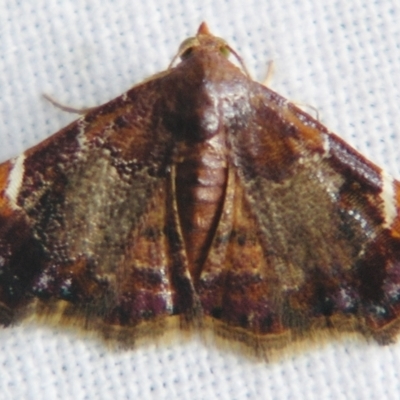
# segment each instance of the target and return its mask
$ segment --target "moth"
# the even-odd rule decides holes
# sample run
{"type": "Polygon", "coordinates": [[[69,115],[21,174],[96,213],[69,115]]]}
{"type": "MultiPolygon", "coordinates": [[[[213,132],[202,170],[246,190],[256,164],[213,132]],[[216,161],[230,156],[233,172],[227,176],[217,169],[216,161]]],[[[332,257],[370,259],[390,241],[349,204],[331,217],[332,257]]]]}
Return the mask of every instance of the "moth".
{"type": "Polygon", "coordinates": [[[258,351],[279,348],[317,334],[355,332],[384,344],[393,341],[399,330],[400,298],[400,184],[305,112],[265,86],[251,80],[239,56],[223,39],[213,36],[204,22],[195,36],[184,41],[170,67],[109,102],[86,112],[81,118],[23,154],[0,165],[0,323],[5,326],[34,316],[73,324],[125,343],[134,343],[142,334],[162,333],[173,324],[188,328],[211,327],[218,335],[242,342],[258,351]],[[229,53],[236,57],[236,65],[228,60],[229,53]]]}

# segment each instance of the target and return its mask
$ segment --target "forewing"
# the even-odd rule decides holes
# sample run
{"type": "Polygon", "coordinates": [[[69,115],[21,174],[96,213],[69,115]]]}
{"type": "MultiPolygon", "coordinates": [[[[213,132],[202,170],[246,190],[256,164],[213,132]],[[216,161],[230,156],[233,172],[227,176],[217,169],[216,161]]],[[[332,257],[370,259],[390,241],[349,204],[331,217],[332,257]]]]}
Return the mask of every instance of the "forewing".
{"type": "Polygon", "coordinates": [[[170,180],[169,174],[173,141],[163,126],[157,110],[159,106],[160,80],[154,79],[135,87],[122,96],[92,111],[40,144],[16,158],[0,165],[0,323],[8,324],[36,298],[58,306],[61,299],[69,312],[82,311],[86,320],[97,317],[113,324],[134,324],[145,318],[172,312],[170,276],[168,270],[169,250],[166,237],[167,211],[170,180]]]}
{"type": "MultiPolygon", "coordinates": [[[[359,331],[382,342],[390,341],[397,331],[400,297],[400,253],[398,205],[399,201],[399,183],[388,176],[312,118],[278,95],[261,85],[253,82],[249,97],[251,114],[240,123],[230,123],[229,130],[232,168],[235,172],[235,193],[232,197],[232,225],[224,231],[226,255],[223,271],[209,279],[211,275],[203,274],[203,302],[206,306],[206,313],[216,319],[262,338],[303,336],[315,328],[334,328],[338,330],[359,331]],[[218,298],[211,299],[206,284],[219,281],[218,298]]],[[[222,239],[217,235],[213,250],[222,239]]]]}

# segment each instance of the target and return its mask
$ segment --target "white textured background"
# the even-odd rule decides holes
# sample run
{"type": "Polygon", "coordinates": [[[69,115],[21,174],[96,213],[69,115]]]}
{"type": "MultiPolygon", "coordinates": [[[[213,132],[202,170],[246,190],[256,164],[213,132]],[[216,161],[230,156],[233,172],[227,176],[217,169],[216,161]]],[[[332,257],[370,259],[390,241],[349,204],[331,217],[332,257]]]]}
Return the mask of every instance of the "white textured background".
{"type": "MultiPolygon", "coordinates": [[[[0,162],[16,155],[59,129],[76,117],[54,108],[40,97],[44,92],[71,106],[86,107],[102,104],[151,74],[165,69],[183,38],[194,34],[200,22],[205,19],[214,33],[226,39],[243,57],[250,71],[258,81],[265,77],[267,61],[273,58],[277,67],[271,87],[292,100],[317,107],[324,123],[372,160],[400,179],[400,3],[396,0],[245,0],[145,0],[79,0],[22,0],[15,2],[0,0],[0,162]]],[[[205,345],[195,339],[186,343],[167,345],[152,345],[121,353],[110,352],[99,343],[64,331],[48,328],[17,327],[0,331],[0,399],[153,399],[400,399],[400,344],[385,347],[359,342],[332,343],[273,364],[257,363],[236,354],[205,345]]]]}

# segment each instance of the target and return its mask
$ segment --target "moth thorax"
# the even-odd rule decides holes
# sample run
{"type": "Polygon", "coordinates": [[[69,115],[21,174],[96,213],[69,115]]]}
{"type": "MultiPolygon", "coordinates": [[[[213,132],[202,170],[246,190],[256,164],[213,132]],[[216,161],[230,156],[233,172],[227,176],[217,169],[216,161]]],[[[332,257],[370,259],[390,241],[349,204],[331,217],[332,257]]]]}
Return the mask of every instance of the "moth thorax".
{"type": "Polygon", "coordinates": [[[176,195],[180,224],[185,243],[186,251],[189,263],[189,268],[192,278],[196,282],[200,275],[202,267],[207,257],[220,217],[224,199],[227,179],[227,162],[225,152],[221,150],[222,135],[218,134],[208,141],[189,146],[182,149],[176,168],[176,195]]]}

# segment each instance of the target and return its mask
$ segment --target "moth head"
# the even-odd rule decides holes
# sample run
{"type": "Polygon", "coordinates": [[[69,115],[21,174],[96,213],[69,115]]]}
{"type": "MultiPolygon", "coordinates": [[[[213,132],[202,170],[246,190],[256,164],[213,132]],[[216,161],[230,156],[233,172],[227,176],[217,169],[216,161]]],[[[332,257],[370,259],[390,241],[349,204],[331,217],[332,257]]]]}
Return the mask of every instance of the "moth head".
{"type": "Polygon", "coordinates": [[[178,52],[170,63],[169,68],[171,68],[174,63],[179,57],[183,60],[190,58],[196,49],[201,48],[218,53],[227,58],[232,54],[233,54],[246,74],[249,75],[245,66],[241,58],[231,46],[223,39],[212,35],[206,23],[202,22],[195,37],[186,38],[180,45],[178,52]]]}
{"type": "Polygon", "coordinates": [[[222,39],[211,34],[208,27],[204,21],[200,26],[196,35],[196,36],[188,38],[182,42],[180,46],[178,51],[178,55],[181,59],[185,59],[189,57],[193,50],[200,47],[204,48],[208,48],[221,54],[227,58],[231,53],[230,47],[225,40],[222,39]]]}

